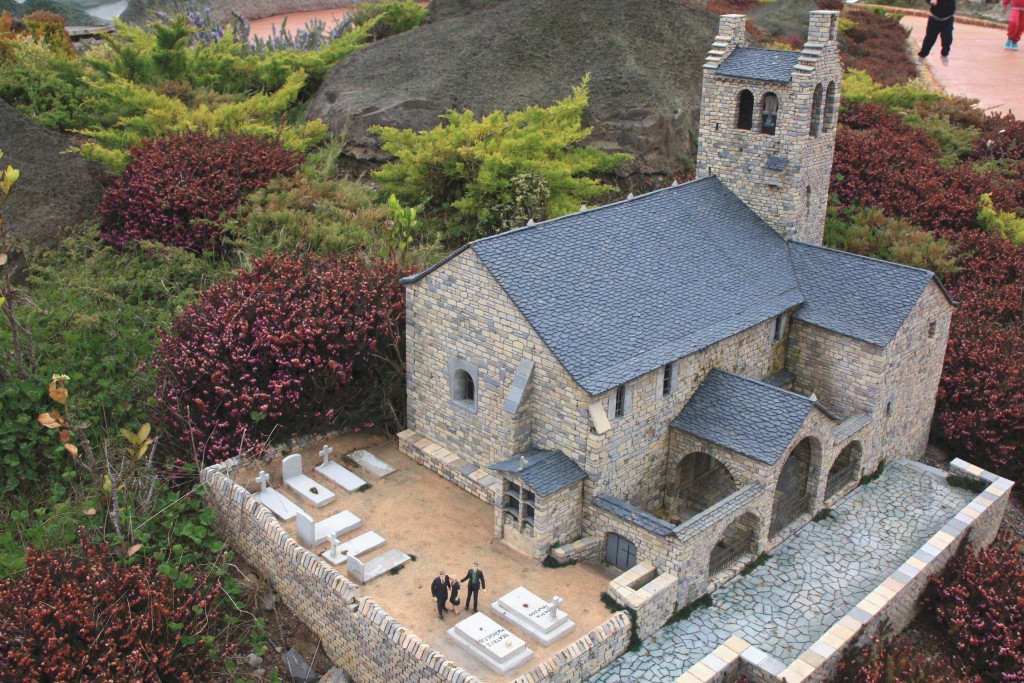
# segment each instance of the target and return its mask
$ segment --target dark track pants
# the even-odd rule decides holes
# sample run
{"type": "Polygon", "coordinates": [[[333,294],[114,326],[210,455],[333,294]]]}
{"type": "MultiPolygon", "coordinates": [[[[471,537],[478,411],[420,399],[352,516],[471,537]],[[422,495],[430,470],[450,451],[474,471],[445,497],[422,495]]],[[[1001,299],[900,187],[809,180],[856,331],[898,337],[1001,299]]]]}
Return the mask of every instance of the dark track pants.
{"type": "Polygon", "coordinates": [[[948,56],[950,51],[953,39],[953,32],[954,18],[952,17],[941,21],[933,17],[929,17],[926,29],[926,33],[918,56],[922,58],[927,57],[937,38],[941,38],[941,56],[948,56]]]}

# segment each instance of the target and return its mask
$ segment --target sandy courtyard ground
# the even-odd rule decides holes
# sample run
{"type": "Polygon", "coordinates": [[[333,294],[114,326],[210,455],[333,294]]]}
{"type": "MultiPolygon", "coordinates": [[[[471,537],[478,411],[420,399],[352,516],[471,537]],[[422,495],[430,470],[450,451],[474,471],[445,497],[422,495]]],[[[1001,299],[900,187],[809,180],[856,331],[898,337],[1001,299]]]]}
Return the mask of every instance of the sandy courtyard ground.
{"type": "MultiPolygon", "coordinates": [[[[303,472],[337,493],[337,500],[315,512],[302,507],[317,520],[348,509],[363,520],[362,527],[343,537],[342,541],[368,531],[375,531],[386,539],[386,544],[359,557],[365,561],[396,548],[416,558],[395,575],[385,574],[362,588],[402,625],[478,677],[487,681],[508,681],[539,664],[609,618],[610,614],[599,598],[600,592],[608,590],[608,581],[620,572],[596,562],[548,570],[493,537],[494,509],[398,452],[397,442],[374,434],[346,434],[327,441],[335,449],[332,457],[373,485],[365,492],[347,493],[312,470],[321,461],[317,454],[324,442],[303,449],[303,472]],[[461,579],[473,561],[478,562],[485,575],[487,590],[481,593],[480,609],[527,642],[535,657],[508,676],[500,677],[447,637],[446,630],[470,614],[465,611],[439,621],[429,586],[441,569],[461,579]],[[547,648],[493,614],[489,604],[520,585],[546,600],[557,594],[565,600],[562,608],[577,625],[576,630],[547,648]],[[342,457],[359,448],[364,448],[397,469],[385,478],[378,478],[342,457]]],[[[252,463],[239,472],[236,481],[250,490],[258,490],[255,478],[261,466],[271,474],[271,485],[283,491],[279,458],[269,464],[252,463]]],[[[326,542],[312,549],[321,553],[330,546],[326,542]]],[[[294,535],[294,521],[283,526],[294,535]]]]}

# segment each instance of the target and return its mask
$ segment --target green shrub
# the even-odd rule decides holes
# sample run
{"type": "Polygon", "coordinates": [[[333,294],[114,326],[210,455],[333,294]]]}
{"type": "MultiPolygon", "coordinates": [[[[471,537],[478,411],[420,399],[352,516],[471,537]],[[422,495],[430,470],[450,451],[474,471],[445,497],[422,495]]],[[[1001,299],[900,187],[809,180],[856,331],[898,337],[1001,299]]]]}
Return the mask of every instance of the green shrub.
{"type": "Polygon", "coordinates": [[[904,117],[904,121],[911,126],[925,131],[938,142],[941,155],[937,163],[947,168],[952,168],[961,163],[973,151],[976,141],[982,133],[975,127],[963,127],[950,122],[947,118],[935,115],[927,115],[923,116],[913,113],[904,117]]]}
{"type": "Polygon", "coordinates": [[[401,2],[371,2],[359,4],[351,15],[352,22],[356,26],[363,26],[376,19],[369,29],[373,38],[377,40],[404,32],[420,26],[427,20],[429,14],[428,9],[414,2],[406,0],[401,2]]]}
{"type": "Polygon", "coordinates": [[[891,109],[907,111],[912,109],[920,102],[928,102],[942,100],[942,95],[930,91],[919,85],[907,84],[884,86],[877,83],[865,72],[857,69],[850,69],[844,74],[842,84],[842,97],[845,105],[871,103],[879,104],[891,109]]]}
{"type": "Polygon", "coordinates": [[[856,207],[840,210],[830,206],[826,217],[824,241],[828,247],[929,270],[943,278],[957,271],[957,263],[950,246],[946,241],[912,225],[904,219],[887,217],[879,209],[856,207]]]}
{"type": "Polygon", "coordinates": [[[87,88],[81,81],[84,70],[80,61],[57,53],[29,38],[20,38],[8,42],[11,58],[5,61],[0,54],[0,98],[47,127],[62,130],[78,127],[91,120],[85,117],[90,108],[87,102],[87,88]]]}
{"type": "Polygon", "coordinates": [[[590,135],[590,129],[582,127],[581,119],[588,102],[588,77],[569,96],[549,108],[532,107],[513,113],[494,112],[478,120],[471,111],[451,112],[443,116],[445,123],[422,133],[379,126],[370,130],[380,135],[384,150],[398,158],[373,174],[381,181],[383,197],[393,193],[406,205],[422,204],[455,222],[447,237],[449,241],[498,233],[524,224],[526,219],[549,219],[577,210],[582,202],[605,195],[611,188],[586,174],[608,173],[627,156],[614,155],[578,145],[590,135]]]}
{"type": "Polygon", "coordinates": [[[1011,240],[1014,244],[1024,246],[1024,216],[1020,216],[1014,213],[1000,211],[994,208],[990,193],[981,194],[979,202],[978,222],[981,227],[990,232],[1001,234],[1011,240]]]}

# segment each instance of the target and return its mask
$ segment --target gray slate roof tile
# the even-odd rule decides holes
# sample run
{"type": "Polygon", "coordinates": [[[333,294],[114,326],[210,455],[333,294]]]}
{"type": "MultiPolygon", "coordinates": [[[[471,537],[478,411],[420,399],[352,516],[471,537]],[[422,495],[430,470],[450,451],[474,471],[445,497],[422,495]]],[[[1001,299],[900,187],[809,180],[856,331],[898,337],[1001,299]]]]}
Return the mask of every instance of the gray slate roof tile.
{"type": "Polygon", "coordinates": [[[797,319],[882,347],[886,346],[895,336],[934,275],[929,271],[861,256],[801,242],[790,242],[792,261],[805,301],[795,314],[797,319]]]}
{"type": "Polygon", "coordinates": [[[750,327],[799,304],[802,299],[784,241],[715,177],[709,177],[477,241],[471,247],[550,349],[580,386],[594,396],[750,327]]]}
{"type": "Polygon", "coordinates": [[[674,530],[673,526],[651,514],[640,509],[624,501],[602,494],[593,499],[596,506],[609,512],[624,520],[636,525],[658,535],[663,536],[671,534],[674,530]]]}
{"type": "Polygon", "coordinates": [[[801,53],[787,50],[776,50],[753,47],[737,47],[717,68],[716,73],[719,75],[774,82],[787,83],[791,81],[793,70],[797,63],[801,53]]]}
{"type": "Polygon", "coordinates": [[[570,458],[560,451],[549,451],[532,449],[490,466],[491,471],[514,472],[532,490],[539,496],[547,496],[586,478],[586,473],[570,458]],[[526,465],[520,470],[522,457],[526,457],[526,465]]]}
{"type": "Polygon", "coordinates": [[[809,398],[739,375],[715,369],[708,376],[671,424],[675,428],[765,463],[774,464],[786,453],[792,440],[804,423],[811,410],[819,406],[809,398]]]}

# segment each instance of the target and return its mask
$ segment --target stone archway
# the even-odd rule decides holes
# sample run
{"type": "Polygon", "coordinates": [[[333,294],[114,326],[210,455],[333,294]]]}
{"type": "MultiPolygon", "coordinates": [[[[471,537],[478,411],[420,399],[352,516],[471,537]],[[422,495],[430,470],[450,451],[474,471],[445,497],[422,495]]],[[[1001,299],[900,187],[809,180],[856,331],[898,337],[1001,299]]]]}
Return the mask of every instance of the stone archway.
{"type": "Polygon", "coordinates": [[[712,577],[731,566],[745,555],[756,556],[760,523],[758,517],[751,512],[746,512],[728,525],[720,538],[711,551],[709,561],[708,576],[712,577]]]}
{"type": "Polygon", "coordinates": [[[811,474],[815,459],[820,450],[816,440],[811,437],[807,437],[802,440],[790,451],[780,473],[775,491],[769,531],[769,537],[773,537],[803,514],[810,511],[811,500],[813,493],[810,482],[811,474]]]}
{"type": "Polygon", "coordinates": [[[840,452],[828,473],[824,495],[824,499],[828,500],[854,480],[859,473],[862,457],[862,447],[860,441],[853,441],[845,446],[840,452]]]}
{"type": "Polygon", "coordinates": [[[690,453],[682,458],[670,474],[672,478],[666,507],[669,511],[672,519],[677,523],[689,518],[706,509],[735,492],[737,487],[733,478],[728,469],[710,454],[698,451],[690,453]]]}

